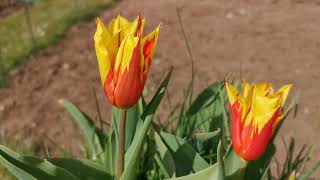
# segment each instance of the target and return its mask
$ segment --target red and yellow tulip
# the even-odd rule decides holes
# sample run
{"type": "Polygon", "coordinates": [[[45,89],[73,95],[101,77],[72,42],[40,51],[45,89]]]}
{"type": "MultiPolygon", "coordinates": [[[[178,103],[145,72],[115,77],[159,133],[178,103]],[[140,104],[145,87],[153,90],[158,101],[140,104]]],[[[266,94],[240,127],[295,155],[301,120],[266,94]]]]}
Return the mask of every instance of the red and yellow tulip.
{"type": "Polygon", "coordinates": [[[231,108],[232,124],[232,141],[235,152],[241,157],[247,161],[256,160],[262,155],[267,147],[275,129],[282,118],[282,108],[286,100],[292,86],[291,84],[285,85],[275,92],[269,83],[251,84],[251,85],[244,81],[242,85],[242,96],[240,93],[234,86],[226,82],[225,84],[231,108]]]}
{"type": "Polygon", "coordinates": [[[95,47],[100,73],[102,83],[106,96],[113,105],[124,109],[133,106],[139,99],[142,93],[146,80],[158,39],[159,35],[159,26],[152,32],[146,36],[142,37],[145,22],[146,21],[139,16],[132,22],[130,22],[126,19],[120,16],[110,21],[108,29],[98,17],[97,19],[97,29],[94,38],[95,47]]]}

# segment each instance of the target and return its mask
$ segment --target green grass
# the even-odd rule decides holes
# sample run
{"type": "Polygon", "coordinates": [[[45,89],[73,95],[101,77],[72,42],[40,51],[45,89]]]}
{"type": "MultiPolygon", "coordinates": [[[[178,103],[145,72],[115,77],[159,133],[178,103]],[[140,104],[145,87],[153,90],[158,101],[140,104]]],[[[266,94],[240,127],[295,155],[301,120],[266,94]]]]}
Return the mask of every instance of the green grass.
{"type": "Polygon", "coordinates": [[[102,10],[112,5],[113,0],[42,0],[42,1],[30,7],[30,16],[37,46],[33,47],[32,43],[26,22],[25,14],[23,9],[13,14],[2,19],[0,17],[0,49],[2,53],[4,69],[6,73],[17,65],[23,62],[32,54],[43,48],[47,47],[51,44],[56,43],[59,38],[63,36],[64,32],[72,25],[80,21],[88,20],[95,16],[102,10]]]}

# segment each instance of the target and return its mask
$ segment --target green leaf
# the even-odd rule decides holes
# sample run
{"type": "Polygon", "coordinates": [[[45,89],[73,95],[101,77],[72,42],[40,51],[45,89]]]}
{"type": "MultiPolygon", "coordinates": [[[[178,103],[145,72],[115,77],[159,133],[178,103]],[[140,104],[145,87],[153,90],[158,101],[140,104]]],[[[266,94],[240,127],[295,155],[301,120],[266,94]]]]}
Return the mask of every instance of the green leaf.
{"type": "Polygon", "coordinates": [[[165,178],[170,178],[170,176],[161,159],[160,158],[159,154],[155,154],[154,157],[154,158],[160,169],[163,174],[164,174],[165,178]]]}
{"type": "Polygon", "coordinates": [[[22,156],[4,146],[0,145],[0,158],[6,161],[2,161],[3,165],[8,168],[9,171],[18,178],[22,180],[28,179],[32,179],[32,175],[35,179],[48,180],[55,180],[59,179],[68,180],[79,180],[79,179],[66,170],[55,165],[46,160],[41,159],[37,157],[31,156],[22,156]]]}
{"type": "Polygon", "coordinates": [[[224,162],[224,166],[226,179],[231,180],[235,179],[240,180],[244,179],[246,167],[247,167],[247,162],[237,155],[234,151],[235,150],[231,150],[227,155],[224,162]]]}
{"type": "Polygon", "coordinates": [[[106,168],[108,173],[112,175],[115,175],[116,160],[117,154],[117,140],[116,133],[113,131],[112,130],[108,137],[108,140],[106,145],[105,156],[106,159],[105,160],[106,164],[105,162],[106,168]]]}
{"type": "Polygon", "coordinates": [[[140,119],[139,103],[136,104],[136,105],[129,109],[128,109],[127,113],[125,131],[125,149],[126,151],[129,147],[133,139],[135,132],[138,120],[140,119]]]}
{"type": "Polygon", "coordinates": [[[80,180],[109,180],[113,179],[113,177],[105,172],[104,167],[103,167],[99,164],[96,163],[96,162],[84,159],[85,160],[79,160],[64,158],[52,158],[48,160],[48,161],[55,165],[60,167],[63,168],[71,173],[75,176],[80,180]]]}
{"type": "Polygon", "coordinates": [[[217,82],[210,85],[204,90],[199,94],[187,112],[187,115],[189,126],[190,131],[193,131],[195,129],[200,129],[204,132],[209,132],[214,130],[222,126],[218,126],[223,116],[223,111],[225,102],[220,96],[220,92],[223,93],[221,97],[225,97],[224,83],[222,82],[217,82]]]}
{"type": "Polygon", "coordinates": [[[217,149],[217,155],[218,171],[217,180],[224,180],[225,178],[225,169],[223,160],[222,156],[221,147],[221,141],[219,141],[217,149]]]}
{"type": "Polygon", "coordinates": [[[101,130],[97,128],[92,120],[84,113],[79,110],[75,105],[68,101],[64,100],[60,100],[59,102],[69,113],[78,124],[83,132],[86,139],[90,146],[91,152],[92,150],[93,155],[92,159],[100,158],[98,159],[103,162],[106,160],[100,155],[103,155],[104,150],[107,139],[107,138],[101,130]]]}
{"type": "Polygon", "coordinates": [[[209,167],[209,165],[194,149],[191,145],[187,143],[187,141],[177,136],[163,132],[161,132],[160,135],[167,148],[169,149],[171,153],[175,163],[175,166],[176,176],[180,176],[189,175],[187,174],[198,172],[209,167]]]}
{"type": "Polygon", "coordinates": [[[125,167],[122,177],[121,175],[121,180],[130,180],[135,179],[137,168],[141,157],[141,153],[143,148],[144,140],[146,136],[150,126],[151,122],[156,111],[167,89],[168,84],[171,76],[172,70],[173,69],[171,69],[158,89],[156,93],[149,104],[148,105],[146,109],[143,113],[141,117],[143,124],[141,128],[137,128],[140,126],[137,126],[136,133],[131,145],[125,155],[125,167]]]}
{"type": "Polygon", "coordinates": [[[217,180],[218,174],[218,163],[217,163],[213,165],[197,173],[196,173],[189,175],[176,178],[169,179],[172,180],[217,180]]]}
{"type": "MultiPolygon", "coordinates": [[[[223,91],[219,88],[218,87],[219,92],[220,102],[223,108],[222,109],[222,128],[221,126],[222,132],[222,143],[223,145],[227,145],[230,140],[230,122],[228,116],[224,107],[225,107],[225,102],[227,98],[226,95],[226,91],[224,88],[223,91]]],[[[224,148],[226,148],[225,146],[224,148]]]]}
{"type": "Polygon", "coordinates": [[[173,158],[170,152],[166,146],[163,142],[161,138],[157,132],[156,131],[154,136],[158,151],[160,156],[158,157],[160,158],[164,168],[169,177],[166,178],[173,177],[175,174],[175,163],[173,158]]]}
{"type": "Polygon", "coordinates": [[[244,175],[244,173],[246,166],[246,162],[241,159],[232,151],[229,153],[224,162],[223,160],[221,152],[221,142],[219,142],[217,150],[218,154],[217,155],[218,162],[211,166],[203,170],[193,174],[176,178],[169,179],[172,180],[218,180],[222,179],[231,180],[242,180],[244,175]]]}
{"type": "Polygon", "coordinates": [[[144,124],[142,120],[140,119],[137,124],[136,131],[135,135],[131,144],[131,145],[127,151],[125,157],[125,166],[126,168],[129,163],[129,159],[131,158],[133,157],[131,157],[135,150],[133,147],[139,142],[139,137],[143,127],[143,123],[144,124]]]}
{"type": "Polygon", "coordinates": [[[217,139],[221,137],[219,136],[221,131],[222,130],[218,129],[212,132],[204,133],[196,133],[194,136],[195,139],[200,142],[203,143],[211,139],[219,140],[217,139]]]}
{"type": "Polygon", "coordinates": [[[22,179],[25,180],[36,180],[36,178],[32,176],[32,175],[28,173],[11,163],[2,156],[0,154],[0,162],[3,166],[7,168],[9,172],[19,179],[22,180],[22,179]]]}

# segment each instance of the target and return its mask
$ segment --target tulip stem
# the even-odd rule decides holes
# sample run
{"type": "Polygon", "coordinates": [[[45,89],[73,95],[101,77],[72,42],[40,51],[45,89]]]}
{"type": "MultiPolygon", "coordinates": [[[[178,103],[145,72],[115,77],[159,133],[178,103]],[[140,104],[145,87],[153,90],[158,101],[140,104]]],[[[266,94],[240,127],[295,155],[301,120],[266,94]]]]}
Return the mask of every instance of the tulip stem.
{"type": "Polygon", "coordinates": [[[127,110],[122,110],[120,117],[119,131],[119,135],[118,152],[117,175],[117,180],[120,180],[122,174],[124,170],[124,166],[125,144],[125,134],[126,116],[127,110]]]}

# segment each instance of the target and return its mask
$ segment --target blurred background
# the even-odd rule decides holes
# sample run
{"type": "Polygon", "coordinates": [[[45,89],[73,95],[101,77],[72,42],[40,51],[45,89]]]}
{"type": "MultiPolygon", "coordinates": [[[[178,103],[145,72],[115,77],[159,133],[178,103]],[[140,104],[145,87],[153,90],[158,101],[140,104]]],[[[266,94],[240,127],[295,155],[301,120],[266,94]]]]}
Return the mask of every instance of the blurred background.
{"type": "Polygon", "coordinates": [[[63,147],[76,154],[80,153],[82,140],[77,126],[58,103],[58,99],[68,99],[90,115],[95,117],[95,104],[92,88],[96,90],[105,121],[109,116],[110,106],[106,101],[100,84],[100,80],[93,43],[93,35],[95,31],[95,17],[99,16],[106,23],[119,14],[133,20],[139,13],[147,19],[145,33],[149,32],[161,22],[160,38],[146,87],[148,92],[152,94],[166,71],[173,65],[174,71],[167,100],[162,102],[157,118],[164,116],[176,105],[180,103],[188,83],[187,79],[191,78],[191,67],[177,15],[177,7],[180,11],[181,18],[193,55],[195,66],[195,93],[198,93],[209,84],[215,81],[223,80],[229,72],[235,77],[253,82],[269,81],[277,88],[286,83],[294,83],[294,88],[289,101],[295,98],[299,101],[297,118],[290,116],[284,124],[277,142],[280,161],[285,150],[281,137],[287,142],[291,136],[296,136],[296,146],[300,147],[304,144],[314,144],[314,162],[320,158],[319,134],[320,102],[320,59],[320,0],[263,0],[259,1],[249,0],[196,0],[125,0],[119,1],[104,0],[0,0],[0,87],[0,142],[22,152],[41,154],[44,148],[54,155],[59,147],[63,147]]]}

